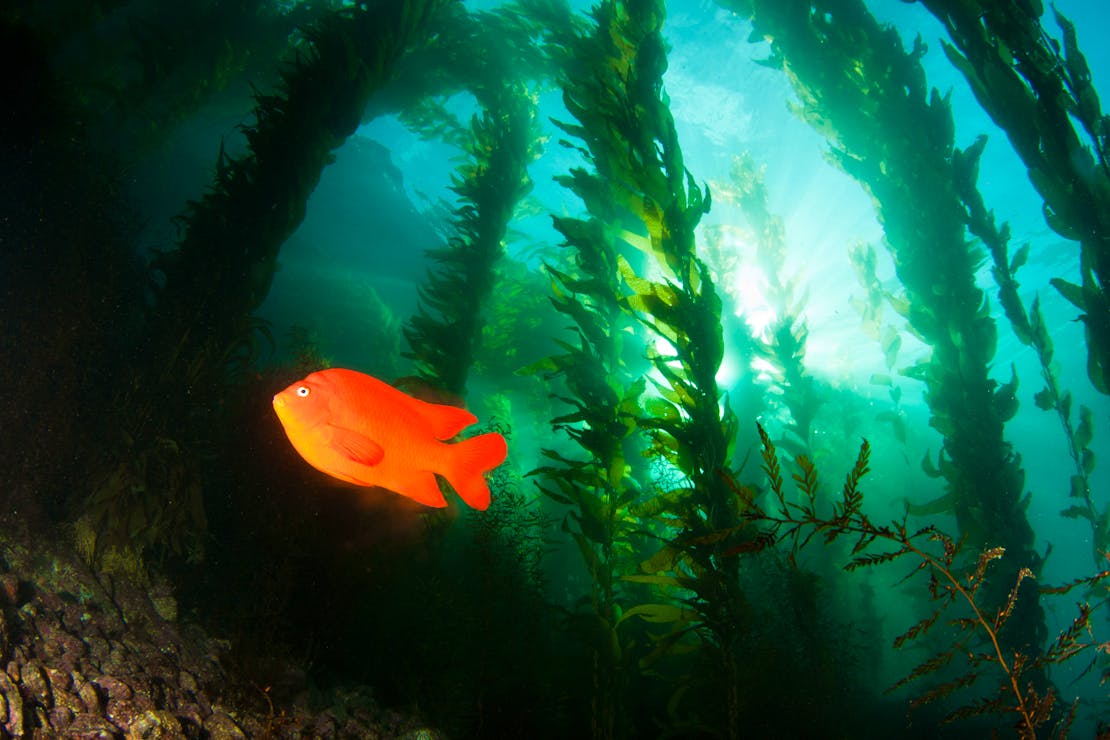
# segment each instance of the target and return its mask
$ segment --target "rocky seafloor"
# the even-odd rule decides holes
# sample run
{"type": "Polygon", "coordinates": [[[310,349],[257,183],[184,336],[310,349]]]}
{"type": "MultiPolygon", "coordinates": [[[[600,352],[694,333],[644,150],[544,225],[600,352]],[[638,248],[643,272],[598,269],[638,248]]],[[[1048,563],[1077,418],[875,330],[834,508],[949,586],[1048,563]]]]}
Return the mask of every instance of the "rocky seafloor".
{"type": "Polygon", "coordinates": [[[231,675],[220,663],[230,645],[178,620],[175,600],[165,584],[141,588],[125,578],[94,573],[66,548],[0,531],[0,737],[96,738],[441,738],[417,721],[378,706],[366,686],[328,692],[328,699],[311,701],[303,677],[280,697],[231,675]]]}

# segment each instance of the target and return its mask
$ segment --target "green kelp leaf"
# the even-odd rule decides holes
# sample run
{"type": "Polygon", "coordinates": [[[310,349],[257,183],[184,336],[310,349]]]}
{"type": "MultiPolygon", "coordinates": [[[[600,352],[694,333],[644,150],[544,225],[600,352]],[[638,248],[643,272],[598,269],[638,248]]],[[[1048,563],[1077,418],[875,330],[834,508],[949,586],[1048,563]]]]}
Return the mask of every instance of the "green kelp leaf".
{"type": "Polygon", "coordinates": [[[582,512],[571,511],[567,514],[577,522],[583,535],[592,541],[602,545],[609,539],[607,530],[599,515],[604,507],[594,496],[581,496],[582,512]]]}
{"type": "Polygon", "coordinates": [[[1049,282],[1060,294],[1074,306],[1083,312],[1087,310],[1086,302],[1083,293],[1083,289],[1078,285],[1071,283],[1060,278],[1052,278],[1049,282]]]}
{"type": "Polygon", "coordinates": [[[1045,387],[1034,395],[1034,401],[1036,406],[1041,409],[1046,411],[1051,410],[1055,407],[1053,396],[1049,388],[1045,387]]]}
{"type": "Polygon", "coordinates": [[[1062,32],[1064,43],[1064,56],[1067,70],[1072,83],[1075,87],[1080,88],[1090,84],[1091,74],[1085,58],[1079,49],[1074,24],[1053,6],[1053,15],[1062,32]]]}
{"type": "Polygon", "coordinates": [[[907,298],[900,296],[890,295],[888,298],[888,302],[896,313],[904,319],[910,319],[910,304],[907,298]]]}
{"type": "Polygon", "coordinates": [[[564,519],[564,529],[572,534],[573,538],[578,546],[584,562],[591,577],[595,583],[601,581],[602,568],[597,553],[592,545],[583,535],[571,531],[566,525],[564,519]]]}
{"type": "Polygon", "coordinates": [[[1071,391],[1065,391],[1058,397],[1058,406],[1062,415],[1067,419],[1071,419],[1072,399],[1071,391]]]}
{"type": "Polygon", "coordinates": [[[882,349],[886,366],[889,369],[894,367],[897,361],[897,357],[902,345],[902,340],[901,336],[896,330],[891,327],[887,327],[882,340],[882,349]]]}
{"type": "Polygon", "coordinates": [[[907,514],[914,516],[927,516],[932,517],[953,512],[956,504],[955,495],[951,493],[947,493],[921,504],[914,503],[906,499],[905,503],[907,514]]]}
{"type": "Polygon", "coordinates": [[[1066,518],[1073,519],[1091,519],[1090,514],[1087,508],[1083,506],[1071,506],[1061,511],[1060,515],[1066,518]]]}
{"type": "Polygon", "coordinates": [[[1093,438],[1093,416],[1091,410],[1084,405],[1080,405],[1080,422],[1076,434],[1076,444],[1078,448],[1083,449],[1088,448],[1093,438]]]}
{"type": "Polygon", "coordinates": [[[620,576],[620,580],[633,583],[639,583],[660,586],[674,587],[689,590],[693,590],[693,586],[696,585],[696,579],[657,574],[641,574],[639,575],[628,575],[620,576]]]}
{"type": "Polygon", "coordinates": [[[923,360],[912,366],[907,367],[901,370],[902,375],[919,381],[926,382],[930,376],[931,363],[927,360],[923,360]]]}
{"type": "MultiPolygon", "coordinates": [[[[645,399],[643,405],[645,412],[655,419],[668,423],[675,423],[681,420],[681,415],[677,407],[671,402],[663,398],[651,396],[645,399]]],[[[677,394],[669,393],[672,397],[672,400],[677,400],[677,394]]]]}
{"type": "Polygon", "coordinates": [[[652,284],[650,280],[638,276],[626,258],[618,253],[617,257],[618,269],[622,277],[626,283],[635,293],[639,294],[650,293],[652,284]]]}
{"type": "Polygon", "coordinates": [[[1089,497],[1089,492],[1086,479],[1080,475],[1072,475],[1070,478],[1070,485],[1069,496],[1075,498],[1080,498],[1085,499],[1089,497]]]}
{"type": "Polygon", "coordinates": [[[568,498],[557,492],[553,489],[546,487],[537,485],[537,486],[541,493],[543,495],[551,500],[564,505],[571,505],[572,501],[568,498]]]}
{"type": "Polygon", "coordinates": [[[1096,458],[1095,453],[1088,448],[1084,448],[1080,454],[1081,466],[1084,472],[1089,476],[1093,473],[1096,465],[1096,458]]]}
{"type": "Polygon", "coordinates": [[[641,670],[649,669],[662,658],[669,655],[674,656],[689,654],[698,649],[696,645],[681,642],[684,637],[696,631],[697,626],[676,627],[664,636],[649,635],[649,640],[655,644],[648,655],[639,660],[638,664],[641,670]]]}
{"type": "Polygon", "coordinates": [[[699,620],[699,615],[693,610],[669,604],[652,603],[654,604],[644,604],[631,608],[623,614],[618,624],[636,615],[647,622],[661,624],[670,623],[687,624],[699,620]]]}
{"type": "Polygon", "coordinates": [[[1016,394],[1018,386],[1018,379],[1016,375],[1016,369],[1012,363],[1011,368],[1011,380],[997,389],[993,395],[993,403],[1000,420],[1004,423],[1013,418],[1018,409],[1019,403],[1016,394]]]}
{"type": "Polygon", "coordinates": [[[1021,246],[1011,259],[1009,267],[1011,274],[1015,273],[1019,269],[1027,262],[1030,250],[1030,243],[1027,242],[1021,246]]]}
{"type": "Polygon", "coordinates": [[[1031,343],[1038,348],[1043,356],[1043,361],[1046,366],[1052,362],[1054,351],[1054,347],[1045,324],[1039,301],[1039,296],[1036,296],[1032,304],[1029,315],[1029,327],[1031,334],[1031,343]]]}
{"type": "Polygon", "coordinates": [[[653,555],[640,563],[640,570],[646,574],[657,574],[668,571],[674,571],[678,562],[682,555],[681,551],[670,545],[666,545],[653,555]]]}
{"type": "MultiPolygon", "coordinates": [[[[930,478],[937,478],[941,477],[941,473],[937,466],[933,464],[929,453],[927,450],[922,459],[921,466],[924,473],[930,478]]],[[[940,453],[941,457],[944,453],[940,453]]]]}

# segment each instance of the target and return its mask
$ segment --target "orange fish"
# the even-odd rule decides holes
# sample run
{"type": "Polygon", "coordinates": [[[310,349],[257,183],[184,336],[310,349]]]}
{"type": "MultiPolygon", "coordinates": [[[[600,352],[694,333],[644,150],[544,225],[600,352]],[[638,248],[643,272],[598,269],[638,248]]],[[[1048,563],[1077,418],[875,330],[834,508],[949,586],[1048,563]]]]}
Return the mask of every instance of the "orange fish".
{"type": "Polygon", "coordinates": [[[506,441],[499,433],[486,433],[454,444],[445,442],[478,420],[472,413],[458,407],[424,402],[368,375],[351,370],[334,368],[312,373],[273,397],[273,406],[293,447],[311,466],[338,479],[361,486],[380,486],[431,507],[447,506],[435,475],[442,475],[469,506],[483,511],[490,504],[490,491],[482,474],[500,465],[508,455],[506,441]]]}

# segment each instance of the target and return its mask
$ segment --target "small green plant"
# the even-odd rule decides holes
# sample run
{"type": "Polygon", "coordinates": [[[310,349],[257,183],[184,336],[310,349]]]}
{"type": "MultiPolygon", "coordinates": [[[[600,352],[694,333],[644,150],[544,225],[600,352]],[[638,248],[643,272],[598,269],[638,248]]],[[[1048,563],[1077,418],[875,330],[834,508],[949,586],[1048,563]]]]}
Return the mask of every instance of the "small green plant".
{"type": "MultiPolygon", "coordinates": [[[[726,475],[730,486],[743,501],[743,519],[760,527],[761,535],[730,550],[732,554],[752,552],[783,544],[789,548],[791,560],[817,535],[827,544],[843,539],[853,541],[846,570],[853,571],[909,558],[915,565],[903,580],[927,574],[926,587],[935,609],[895,638],[893,645],[899,649],[945,623],[955,630],[950,646],[922,662],[887,690],[892,691],[922,679],[955,670],[955,674],[910,700],[910,708],[940,701],[994,674],[997,687],[947,713],[946,722],[984,715],[997,715],[1013,720],[1021,738],[1033,740],[1044,726],[1054,723],[1053,737],[1063,737],[1074,720],[1078,699],[1062,717],[1056,710],[1059,697],[1054,687],[1038,691],[1029,676],[1049,665],[1060,664],[1090,650],[1108,651],[1110,644],[1083,640],[1090,631],[1091,605],[1082,602],[1072,623],[1039,655],[1009,649],[1000,634],[1018,604],[1023,584],[1035,578],[1030,568],[1021,568],[1011,589],[1002,603],[988,604],[981,589],[987,579],[989,566],[1004,555],[1004,547],[985,547],[971,563],[964,558],[963,540],[956,541],[933,525],[910,530],[905,520],[878,525],[862,510],[863,496],[859,485],[869,470],[871,447],[864,439],[853,468],[848,472],[838,501],[827,511],[818,511],[818,470],[804,454],[796,457],[791,477],[800,496],[791,498],[785,490],[784,475],[774,443],[760,425],[762,467],[768,482],[770,506],[751,488],[726,475]]],[[[1095,586],[1110,577],[1109,569],[1058,587],[1041,587],[1042,594],[1064,594],[1079,586],[1095,586]]]]}

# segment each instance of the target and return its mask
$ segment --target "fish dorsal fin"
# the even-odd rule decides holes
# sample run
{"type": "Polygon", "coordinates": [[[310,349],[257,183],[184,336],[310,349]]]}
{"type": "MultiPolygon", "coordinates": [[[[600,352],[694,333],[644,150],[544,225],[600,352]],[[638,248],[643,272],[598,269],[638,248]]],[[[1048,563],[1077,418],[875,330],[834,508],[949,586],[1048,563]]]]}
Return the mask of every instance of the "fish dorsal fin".
{"type": "Polygon", "coordinates": [[[331,425],[331,441],[332,447],[350,459],[365,465],[374,466],[380,463],[384,456],[384,448],[368,437],[351,430],[331,425]]]}
{"type": "Polygon", "coordinates": [[[451,439],[465,428],[477,422],[477,417],[465,409],[455,406],[429,403],[406,395],[405,397],[409,402],[409,407],[429,424],[436,439],[441,440],[451,439]]]}

